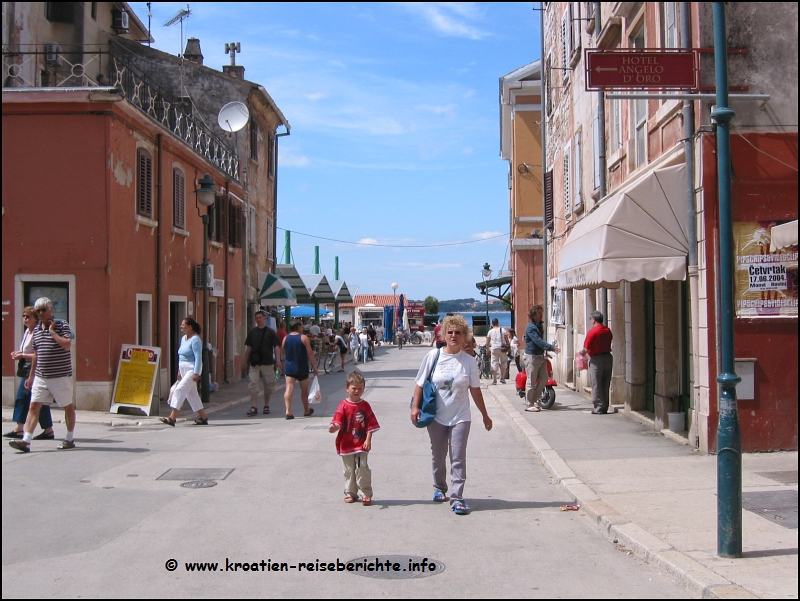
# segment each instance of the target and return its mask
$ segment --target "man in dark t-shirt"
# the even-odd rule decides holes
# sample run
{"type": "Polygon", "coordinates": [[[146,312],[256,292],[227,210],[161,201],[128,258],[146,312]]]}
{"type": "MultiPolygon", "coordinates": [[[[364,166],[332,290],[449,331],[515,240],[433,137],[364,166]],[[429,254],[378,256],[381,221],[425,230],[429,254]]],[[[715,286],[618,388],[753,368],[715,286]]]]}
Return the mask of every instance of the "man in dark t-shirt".
{"type": "Polygon", "coordinates": [[[251,407],[246,415],[251,416],[257,415],[258,411],[257,405],[259,381],[264,380],[264,414],[270,414],[269,406],[271,395],[275,387],[275,367],[282,369],[280,341],[275,331],[266,326],[266,311],[258,310],[255,316],[256,326],[249,331],[245,341],[246,349],[245,360],[249,367],[249,388],[251,400],[251,407]]]}

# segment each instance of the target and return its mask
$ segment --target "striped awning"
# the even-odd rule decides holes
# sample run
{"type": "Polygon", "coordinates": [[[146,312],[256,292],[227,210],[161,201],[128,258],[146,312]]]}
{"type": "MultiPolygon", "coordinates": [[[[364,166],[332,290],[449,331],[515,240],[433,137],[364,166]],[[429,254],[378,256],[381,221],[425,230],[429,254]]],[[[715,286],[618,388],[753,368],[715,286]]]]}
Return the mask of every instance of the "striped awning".
{"type": "Polygon", "coordinates": [[[287,281],[280,277],[270,273],[266,277],[259,293],[259,300],[261,305],[272,306],[293,306],[297,305],[297,297],[294,290],[287,281]]]}

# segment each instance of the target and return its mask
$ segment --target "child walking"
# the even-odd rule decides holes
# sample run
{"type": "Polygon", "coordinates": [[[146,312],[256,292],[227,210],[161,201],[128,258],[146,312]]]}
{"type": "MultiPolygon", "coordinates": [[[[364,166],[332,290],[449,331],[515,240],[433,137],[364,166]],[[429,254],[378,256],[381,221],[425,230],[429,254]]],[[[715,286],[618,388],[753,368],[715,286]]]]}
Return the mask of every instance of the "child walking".
{"type": "Polygon", "coordinates": [[[341,457],[346,485],[344,501],[352,504],[358,500],[358,490],[362,492],[361,503],[366,506],[371,505],[373,492],[371,480],[371,472],[367,461],[368,453],[371,449],[372,434],[380,428],[369,403],[361,398],[365,388],[365,380],[362,374],[354,371],[346,376],[346,390],[349,396],[339,404],[329,427],[329,433],[339,432],[335,441],[337,452],[341,457]]]}

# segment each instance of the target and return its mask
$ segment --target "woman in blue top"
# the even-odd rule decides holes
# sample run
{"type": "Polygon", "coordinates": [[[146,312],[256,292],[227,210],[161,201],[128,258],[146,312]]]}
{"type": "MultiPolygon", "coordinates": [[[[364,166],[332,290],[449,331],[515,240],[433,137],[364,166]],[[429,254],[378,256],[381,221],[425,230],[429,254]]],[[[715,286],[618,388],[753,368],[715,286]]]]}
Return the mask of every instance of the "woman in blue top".
{"type": "Polygon", "coordinates": [[[202,327],[191,317],[186,317],[181,324],[181,330],[184,334],[178,351],[179,367],[178,380],[171,386],[168,404],[172,409],[169,418],[160,418],[161,422],[174,427],[179,411],[185,400],[188,400],[193,411],[200,415],[193,425],[208,425],[208,419],[203,407],[197,388],[197,383],[200,379],[202,371],[202,342],[199,336],[202,327]]]}
{"type": "Polygon", "coordinates": [[[293,393],[296,383],[300,382],[301,394],[301,399],[304,409],[304,416],[309,416],[315,412],[308,404],[309,378],[309,369],[312,368],[315,376],[319,376],[316,359],[308,337],[300,332],[301,322],[296,321],[291,324],[290,332],[284,339],[282,344],[284,355],[284,369],[286,380],[284,399],[286,408],[285,418],[289,420],[294,418],[291,407],[293,393]]]}

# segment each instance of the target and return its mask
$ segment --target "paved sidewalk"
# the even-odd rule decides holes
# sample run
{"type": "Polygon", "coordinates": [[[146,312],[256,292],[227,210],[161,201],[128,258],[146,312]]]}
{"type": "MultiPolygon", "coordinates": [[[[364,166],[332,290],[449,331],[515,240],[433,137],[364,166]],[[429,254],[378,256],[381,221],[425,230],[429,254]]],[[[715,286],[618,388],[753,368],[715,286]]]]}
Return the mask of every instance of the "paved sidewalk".
{"type": "MultiPolygon", "coordinates": [[[[165,399],[161,401],[158,414],[149,416],[118,413],[114,414],[106,412],[82,410],[77,411],[77,424],[94,424],[111,426],[140,425],[157,422],[159,417],[169,416],[170,410],[165,399]]],[[[205,406],[206,413],[210,414],[241,403],[249,403],[248,380],[242,379],[231,383],[222,385],[219,391],[210,393],[210,402],[205,406]]],[[[284,380],[280,379],[276,384],[270,403],[271,410],[280,414],[284,411],[283,393],[284,389],[284,380]]],[[[63,411],[57,408],[51,408],[56,438],[62,437],[64,433],[64,427],[58,425],[64,423],[63,411]]],[[[185,402],[177,422],[194,421],[197,417],[196,413],[191,412],[188,402],[185,402]]],[[[11,422],[13,415],[13,406],[2,406],[2,419],[4,423],[11,422]]],[[[260,413],[263,406],[263,400],[260,392],[258,404],[260,413]]]]}
{"type": "Polygon", "coordinates": [[[681,444],[678,436],[667,437],[620,413],[592,416],[590,400],[567,389],[558,388],[555,408],[537,413],[523,412],[524,402],[516,393],[512,378],[508,384],[486,387],[522,434],[551,475],[609,538],[682,582],[690,591],[705,598],[798,598],[797,452],[750,454],[743,455],[743,491],[794,491],[794,529],[779,525],[747,510],[743,510],[743,559],[725,559],[717,557],[716,480],[716,456],[702,455],[681,444]],[[764,474],[783,478],[786,485],[764,474]]]}

